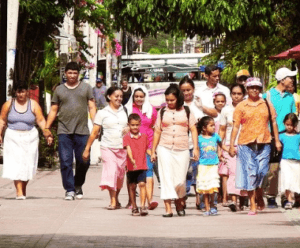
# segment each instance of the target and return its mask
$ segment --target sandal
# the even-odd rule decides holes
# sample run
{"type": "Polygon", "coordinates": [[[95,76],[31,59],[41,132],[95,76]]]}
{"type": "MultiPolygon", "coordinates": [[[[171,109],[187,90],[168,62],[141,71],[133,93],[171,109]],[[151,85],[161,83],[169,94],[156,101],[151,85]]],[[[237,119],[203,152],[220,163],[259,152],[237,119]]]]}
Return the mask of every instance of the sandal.
{"type": "Polygon", "coordinates": [[[141,207],[140,210],[140,215],[142,216],[144,216],[148,215],[148,211],[147,211],[146,207],[141,207]]]}
{"type": "Polygon", "coordinates": [[[107,210],[116,210],[118,208],[115,206],[109,205],[107,208],[107,210]]]}
{"type": "Polygon", "coordinates": [[[257,212],[255,211],[251,211],[251,209],[248,213],[248,216],[252,216],[257,215],[257,212]]]}
{"type": "Polygon", "coordinates": [[[135,216],[140,216],[140,212],[139,212],[138,208],[133,208],[132,211],[132,215],[135,216]]]}

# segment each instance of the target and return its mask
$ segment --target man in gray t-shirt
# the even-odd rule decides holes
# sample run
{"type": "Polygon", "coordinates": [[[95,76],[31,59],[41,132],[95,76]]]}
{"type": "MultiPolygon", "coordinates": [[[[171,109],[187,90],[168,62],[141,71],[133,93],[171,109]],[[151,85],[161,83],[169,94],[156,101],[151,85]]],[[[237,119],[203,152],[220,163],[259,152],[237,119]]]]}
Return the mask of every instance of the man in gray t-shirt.
{"type": "MultiPolygon", "coordinates": [[[[57,87],[54,92],[51,109],[48,116],[45,130],[49,129],[58,114],[58,131],[59,155],[63,185],[66,191],[65,200],[74,200],[76,194],[76,198],[80,199],[83,197],[82,186],[84,183],[87,171],[89,167],[89,161],[82,161],[82,154],[89,136],[88,121],[88,111],[93,121],[96,113],[96,108],[92,88],[90,85],[78,81],[79,73],[79,65],[75,62],[71,62],[66,65],[65,73],[66,73],[67,82],[57,87]],[[75,177],[73,174],[73,154],[75,154],[76,164],[75,177]]],[[[49,131],[49,137],[51,134],[49,131]]]]}

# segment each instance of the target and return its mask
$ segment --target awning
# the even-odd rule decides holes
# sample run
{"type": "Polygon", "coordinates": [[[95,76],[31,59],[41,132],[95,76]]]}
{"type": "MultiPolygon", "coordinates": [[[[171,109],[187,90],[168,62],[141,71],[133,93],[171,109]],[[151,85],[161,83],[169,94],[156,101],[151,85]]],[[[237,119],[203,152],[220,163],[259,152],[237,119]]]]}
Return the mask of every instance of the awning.
{"type": "Polygon", "coordinates": [[[281,59],[300,59],[300,45],[298,45],[294,47],[283,52],[279,54],[274,56],[270,56],[269,58],[270,60],[281,59]]]}

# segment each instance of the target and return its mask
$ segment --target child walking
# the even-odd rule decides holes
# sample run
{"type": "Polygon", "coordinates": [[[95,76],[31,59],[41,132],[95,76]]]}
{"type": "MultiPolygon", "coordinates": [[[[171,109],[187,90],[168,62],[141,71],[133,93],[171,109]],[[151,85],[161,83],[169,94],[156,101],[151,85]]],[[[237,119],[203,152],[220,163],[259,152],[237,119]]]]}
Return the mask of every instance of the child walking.
{"type": "Polygon", "coordinates": [[[222,148],[223,150],[228,151],[227,147],[224,145],[222,145],[222,141],[219,135],[215,131],[215,123],[213,117],[205,116],[199,121],[198,126],[198,131],[199,135],[198,139],[200,151],[200,159],[198,168],[197,183],[197,192],[203,195],[205,206],[205,211],[203,216],[216,215],[218,213],[216,204],[214,204],[214,193],[218,193],[218,189],[220,185],[219,179],[218,168],[219,161],[218,154],[218,149],[222,148]]]}
{"type": "Polygon", "coordinates": [[[286,129],[286,132],[279,135],[279,138],[283,146],[283,150],[282,157],[280,164],[281,174],[281,192],[285,192],[286,197],[288,201],[285,205],[285,209],[292,209],[293,204],[292,203],[292,193],[300,193],[300,153],[299,149],[300,145],[300,135],[296,131],[298,120],[297,116],[293,113],[289,113],[291,114],[286,115],[284,120],[284,124],[286,129]]]}
{"type": "Polygon", "coordinates": [[[129,185],[129,196],[132,206],[132,216],[147,216],[148,212],[145,206],[146,196],[146,175],[147,170],[146,157],[146,151],[150,156],[151,154],[149,147],[149,142],[146,134],[140,134],[141,117],[137,114],[130,114],[128,118],[128,125],[130,129],[130,132],[124,136],[123,142],[123,146],[127,149],[127,178],[129,185]],[[140,191],[140,205],[141,203],[140,211],[137,207],[136,200],[136,190],[138,184],[140,191]]]}

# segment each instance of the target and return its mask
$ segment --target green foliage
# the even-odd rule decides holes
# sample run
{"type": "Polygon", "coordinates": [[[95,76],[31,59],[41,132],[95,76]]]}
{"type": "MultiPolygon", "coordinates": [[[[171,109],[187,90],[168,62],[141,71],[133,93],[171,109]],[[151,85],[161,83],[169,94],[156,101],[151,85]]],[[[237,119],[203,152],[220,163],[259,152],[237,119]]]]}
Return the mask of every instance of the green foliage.
{"type": "MultiPolygon", "coordinates": [[[[158,33],[156,37],[148,36],[143,39],[143,50],[150,53],[150,49],[152,48],[156,48],[160,50],[160,54],[168,54],[173,53],[173,38],[170,34],[158,33]]],[[[182,48],[182,42],[183,38],[181,37],[177,38],[176,36],[175,43],[175,49],[176,53],[179,53],[182,48]]]]}
{"type": "Polygon", "coordinates": [[[147,52],[150,54],[161,54],[162,53],[159,48],[152,48],[147,52]]]}

